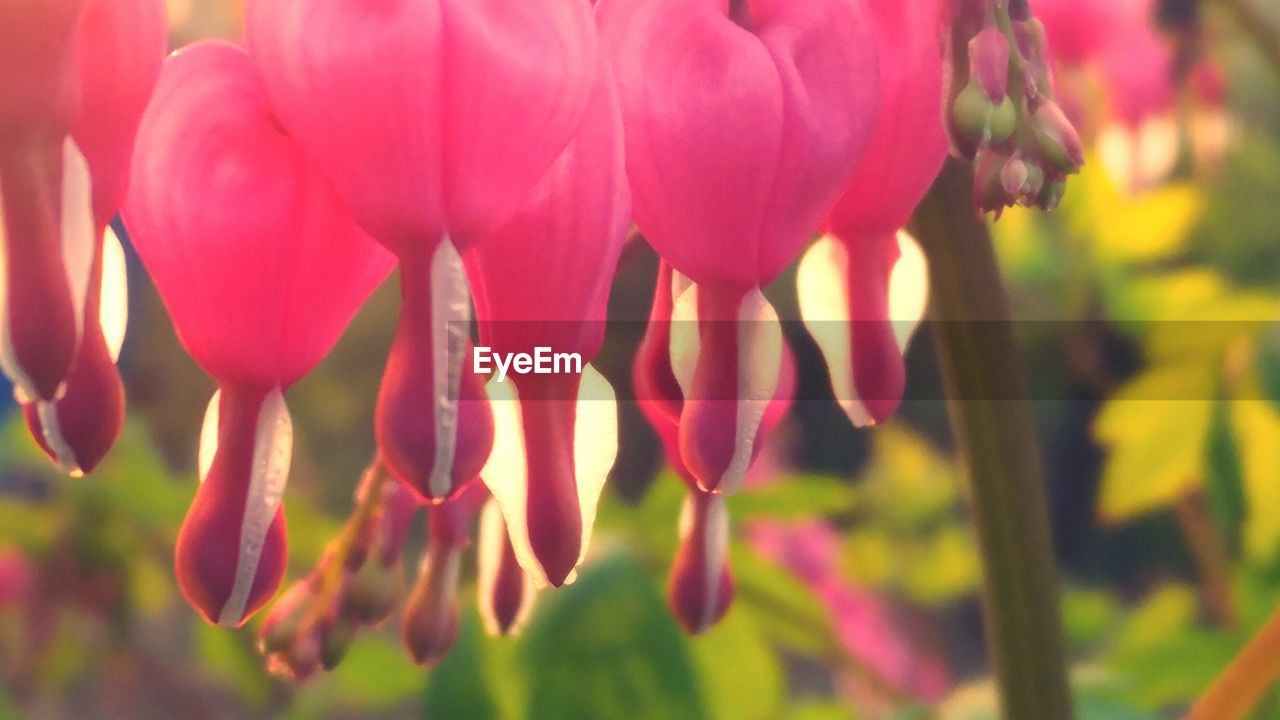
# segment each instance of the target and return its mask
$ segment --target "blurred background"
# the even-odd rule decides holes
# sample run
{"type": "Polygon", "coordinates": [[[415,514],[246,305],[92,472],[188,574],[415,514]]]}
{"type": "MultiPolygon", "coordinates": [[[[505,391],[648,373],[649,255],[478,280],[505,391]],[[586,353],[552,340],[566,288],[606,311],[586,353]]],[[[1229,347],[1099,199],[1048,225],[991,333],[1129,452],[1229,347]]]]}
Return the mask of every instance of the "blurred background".
{"type": "MultiPolygon", "coordinates": [[[[799,362],[800,398],[762,457],[750,488],[730,501],[738,600],[725,620],[702,638],[686,638],[666,611],[664,595],[684,486],[665,468],[656,439],[634,407],[623,407],[620,456],[602,501],[593,553],[575,585],[540,595],[530,623],[516,639],[488,638],[474,611],[473,560],[463,567],[461,636],[447,660],[429,672],[414,666],[399,643],[397,620],[361,634],[338,669],[297,685],[271,677],[255,647],[255,624],[235,632],[205,626],[178,596],[172,572],[173,539],[196,486],[196,446],[203,409],[215,387],[182,350],[153,288],[131,254],[131,323],[121,363],[130,402],[127,425],[115,450],[91,478],[59,478],[30,439],[11,403],[0,407],[0,717],[661,718],[699,719],[995,718],[995,697],[984,655],[978,591],[980,570],[926,326],[909,352],[909,399],[895,420],[872,432],[856,432],[831,400],[821,356],[796,323],[788,335],[799,362]]],[[[1117,46],[1060,41],[1058,88],[1090,148],[1087,165],[1054,215],[1011,210],[993,227],[1030,379],[1048,487],[1073,677],[1081,718],[1115,720],[1174,717],[1209,683],[1280,600],[1280,216],[1280,8],[1268,0],[1093,2],[1105,23],[1109,6],[1141,9],[1117,46]]],[[[292,578],[306,574],[351,511],[355,485],[373,453],[371,412],[398,305],[393,277],[367,304],[324,365],[290,391],[296,445],[288,497],[292,578]]],[[[611,302],[611,319],[640,320],[647,316],[656,274],[656,257],[637,239],[625,251],[611,302]]],[[[222,0],[169,0],[174,47],[200,37],[238,37],[238,4],[222,0]]],[[[597,365],[618,387],[627,385],[641,324],[616,322],[597,365]]],[[[797,317],[793,270],[769,290],[783,317],[797,317]]],[[[1055,43],[1055,9],[1074,3],[1035,2],[1055,43]]],[[[1280,693],[1273,692],[1256,717],[1280,718],[1280,693]]],[[[406,556],[412,569],[425,533],[416,526],[406,556]]]]}

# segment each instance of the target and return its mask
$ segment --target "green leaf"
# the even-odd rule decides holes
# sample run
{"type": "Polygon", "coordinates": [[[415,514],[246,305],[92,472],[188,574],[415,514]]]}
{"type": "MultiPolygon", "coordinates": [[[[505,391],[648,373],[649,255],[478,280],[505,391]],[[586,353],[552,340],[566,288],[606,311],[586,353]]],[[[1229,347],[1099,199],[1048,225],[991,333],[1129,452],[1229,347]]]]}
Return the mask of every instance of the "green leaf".
{"type": "Polygon", "coordinates": [[[423,718],[467,718],[475,720],[489,720],[498,716],[484,668],[485,659],[482,637],[473,612],[465,612],[461,618],[457,641],[447,656],[427,676],[423,718]]]}
{"type": "Polygon", "coordinates": [[[413,665],[404,647],[395,639],[380,634],[364,634],[357,637],[347,655],[331,674],[335,690],[343,701],[364,709],[377,710],[391,707],[421,695],[425,680],[423,670],[413,665]]]}
{"type": "Polygon", "coordinates": [[[687,641],[670,616],[654,582],[634,559],[619,553],[588,566],[573,585],[539,597],[542,604],[525,633],[521,656],[528,673],[530,694],[527,717],[533,719],[590,718],[594,720],[666,719],[675,717],[699,720],[707,717],[687,641]]]}
{"type": "Polygon", "coordinates": [[[857,493],[853,486],[834,477],[801,475],[782,478],[766,487],[747,489],[729,498],[728,503],[732,516],[739,521],[758,518],[775,519],[810,519],[814,517],[847,513],[857,506],[857,493]]]}
{"type": "Polygon", "coordinates": [[[780,716],[785,688],[783,674],[777,658],[758,627],[749,607],[739,602],[718,625],[691,643],[703,690],[708,702],[710,717],[716,720],[767,720],[780,716]]]}

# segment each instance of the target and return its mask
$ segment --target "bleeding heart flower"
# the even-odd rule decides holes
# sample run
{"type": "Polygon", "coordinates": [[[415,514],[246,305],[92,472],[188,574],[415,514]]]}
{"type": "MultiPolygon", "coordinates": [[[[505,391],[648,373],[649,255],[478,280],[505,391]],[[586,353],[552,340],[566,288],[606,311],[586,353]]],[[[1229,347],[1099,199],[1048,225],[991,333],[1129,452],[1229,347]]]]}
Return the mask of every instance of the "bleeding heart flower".
{"type": "Polygon", "coordinates": [[[165,61],[153,102],[143,117],[125,214],[140,256],[156,283],[183,345],[220,386],[207,414],[202,440],[200,487],[180,533],[175,556],[179,581],[186,598],[211,622],[238,626],[273,594],[282,580],[286,558],[284,513],[280,507],[290,460],[291,424],[282,393],[323,358],[362,302],[388,272],[393,259],[357,228],[340,199],[303,150],[280,128],[252,59],[236,46],[213,42],[193,45],[165,61]]]}
{"type": "Polygon", "coordinates": [[[479,612],[487,632],[492,635],[510,635],[519,632],[532,609],[537,589],[531,577],[520,564],[497,502],[490,499],[481,512],[477,553],[477,598],[479,612]]]}
{"type": "MultiPolygon", "coordinates": [[[[91,472],[112,446],[122,426],[124,414],[124,390],[115,364],[122,343],[127,312],[127,289],[124,258],[119,242],[108,226],[124,200],[135,133],[155,83],[166,45],[165,9],[162,0],[87,0],[82,10],[76,41],[81,107],[69,138],[87,163],[93,227],[88,283],[84,296],[79,347],[70,373],[66,378],[65,393],[56,401],[40,400],[26,404],[24,412],[32,434],[63,471],[76,475],[91,472]]],[[[72,196],[82,198],[86,188],[67,188],[64,203],[72,196]]]]}
{"type": "MultiPolygon", "coordinates": [[[[837,400],[858,427],[885,421],[896,410],[906,385],[902,354],[926,307],[927,275],[924,256],[915,241],[901,231],[938,172],[947,153],[947,139],[942,119],[943,62],[938,41],[939,0],[871,3],[880,56],[880,100],[873,138],[853,179],[827,219],[827,236],[810,249],[800,265],[797,285],[802,316],[826,358],[837,400]]],[[[1007,54],[1000,72],[1006,72],[1007,54]]]]}
{"type": "Polygon", "coordinates": [[[447,501],[427,506],[427,547],[421,562],[417,580],[406,602],[402,626],[402,637],[414,660],[423,667],[433,665],[446,655],[456,641],[459,617],[457,592],[462,553],[470,544],[470,527],[472,519],[486,501],[486,491],[480,483],[469,483],[459,494],[447,501]]]}
{"type": "MultiPolygon", "coordinates": [[[[691,282],[661,261],[655,296],[648,325],[633,369],[637,398],[642,411],[659,436],[668,462],[690,488],[679,521],[680,546],[669,576],[668,602],[673,614],[690,634],[700,634],[718,622],[728,610],[733,594],[733,582],[727,556],[729,519],[721,494],[702,491],[680,455],[679,423],[683,405],[682,391],[672,368],[671,337],[672,314],[678,297],[691,287],[691,282]]],[[[786,414],[794,392],[795,380],[794,360],[788,348],[783,354],[779,385],[763,416],[757,442],[767,436],[786,414]]],[[[758,446],[752,450],[753,457],[759,450],[758,446]]]]}
{"type": "Polygon", "coordinates": [[[676,302],[673,344],[683,358],[673,366],[685,400],[680,425],[681,458],[705,490],[734,489],[745,475],[765,411],[776,389],[782,346],[776,315],[760,291],[806,246],[850,177],[871,134],[878,95],[874,38],[865,7],[857,0],[819,0],[794,4],[773,0],[607,0],[598,6],[603,44],[610,50],[618,75],[637,225],[663,258],[695,284],[676,302]]]}
{"type": "Polygon", "coordinates": [[[517,210],[572,137],[584,113],[595,80],[596,35],[586,3],[557,0],[405,0],[371,5],[363,1],[253,0],[247,7],[247,36],[283,122],[311,152],[348,201],[358,221],[400,259],[403,311],[377,403],[376,428],[380,451],[391,470],[425,499],[439,501],[478,475],[492,443],[492,422],[476,377],[463,372],[470,315],[467,285],[459,254],[517,210]]]}
{"type": "Polygon", "coordinates": [[[474,287],[481,343],[498,356],[533,352],[539,347],[576,356],[583,365],[552,374],[521,374],[490,381],[490,395],[503,443],[514,443],[519,449],[495,448],[494,457],[503,470],[485,468],[482,477],[502,509],[518,559],[538,581],[560,586],[570,575],[587,551],[598,497],[616,454],[617,419],[613,392],[607,381],[588,365],[602,347],[608,293],[629,224],[630,203],[625,171],[621,119],[608,65],[600,60],[596,90],[578,133],[535,192],[529,205],[468,252],[464,260],[474,287]]]}
{"type": "Polygon", "coordinates": [[[157,0],[57,0],[42,3],[6,2],[0,5],[0,120],[0,367],[14,383],[17,400],[38,405],[26,409],[35,436],[65,471],[78,475],[93,468],[112,443],[122,422],[123,394],[100,324],[99,310],[103,271],[100,239],[121,200],[134,128],[151,89],[164,48],[165,29],[163,4],[157,0]]]}

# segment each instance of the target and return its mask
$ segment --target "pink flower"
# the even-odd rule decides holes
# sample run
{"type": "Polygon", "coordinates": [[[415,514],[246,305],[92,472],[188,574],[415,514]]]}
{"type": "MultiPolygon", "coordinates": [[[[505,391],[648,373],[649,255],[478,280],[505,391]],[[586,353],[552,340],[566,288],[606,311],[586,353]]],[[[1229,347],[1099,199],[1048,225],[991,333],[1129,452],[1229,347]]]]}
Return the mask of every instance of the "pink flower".
{"type": "Polygon", "coordinates": [[[51,2],[5,11],[6,27],[0,33],[0,127],[0,197],[4,200],[0,216],[0,271],[8,277],[0,287],[0,330],[6,337],[0,363],[14,382],[34,437],[63,470],[77,476],[92,470],[113,444],[123,420],[123,390],[114,362],[123,333],[123,269],[115,237],[102,238],[124,198],[135,129],[155,82],[165,45],[165,11],[161,0],[88,0],[79,3],[51,2]]]}
{"type": "Polygon", "coordinates": [[[154,99],[142,120],[126,215],[139,254],[156,283],[183,345],[221,387],[209,408],[201,446],[201,484],[178,538],[176,561],[179,582],[188,600],[211,622],[238,626],[267,600],[280,585],[286,561],[284,513],[280,507],[290,459],[291,424],[282,393],[323,358],[360,304],[389,271],[392,259],[357,228],[338,196],[301,148],[282,131],[252,59],[236,46],[213,42],[193,45],[165,61],[154,99]]]}
{"type": "Polygon", "coordinates": [[[598,5],[604,45],[611,52],[619,80],[636,222],[662,257],[694,284],[676,304],[675,317],[693,329],[671,341],[683,347],[675,375],[683,390],[684,403],[680,423],[681,458],[705,490],[735,489],[746,475],[764,412],[777,387],[782,345],[776,314],[760,292],[806,245],[851,175],[871,133],[877,94],[875,47],[865,7],[851,0],[814,0],[810,2],[679,0],[607,0],[598,5]]]}
{"type": "Polygon", "coordinates": [[[757,551],[789,570],[813,589],[830,614],[840,644],[893,687],[923,700],[934,702],[945,696],[949,682],[946,666],[936,657],[912,646],[905,628],[891,606],[879,597],[842,579],[838,572],[839,537],[829,526],[819,521],[790,525],[768,522],[756,522],[749,528],[749,536],[757,551]]]}
{"type": "Polygon", "coordinates": [[[247,38],[284,126],[306,146],[349,204],[360,225],[399,257],[404,308],[379,396],[375,427],[380,449],[390,469],[424,499],[441,501],[479,474],[492,442],[491,418],[476,377],[463,372],[469,291],[459,255],[517,211],[576,132],[596,81],[596,36],[587,5],[559,0],[412,0],[370,4],[361,0],[253,0],[247,7],[247,38]]]}
{"type": "MultiPolygon", "coordinates": [[[[911,238],[901,232],[939,170],[948,149],[942,118],[943,63],[938,42],[939,0],[910,0],[870,4],[880,52],[880,100],[872,141],[853,178],[827,219],[827,236],[809,250],[801,264],[797,284],[802,315],[827,360],[836,397],[854,424],[863,426],[885,421],[895,412],[906,386],[902,354],[926,307],[927,277],[923,253],[911,238]]],[[[1007,72],[1007,44],[1000,72],[1007,72]]]]}
{"type": "Polygon", "coordinates": [[[27,600],[35,583],[34,571],[26,556],[21,550],[15,547],[0,547],[0,611],[27,600]]]}
{"type": "MultiPolygon", "coordinates": [[[[634,381],[640,408],[659,436],[669,464],[690,488],[679,521],[680,546],[670,572],[668,584],[668,603],[673,614],[688,633],[697,634],[706,631],[724,616],[732,601],[734,586],[728,559],[729,519],[722,494],[703,491],[682,460],[679,441],[679,422],[683,406],[683,394],[672,367],[671,347],[672,315],[676,300],[691,284],[662,261],[649,323],[634,366],[634,381]]],[[[791,403],[795,382],[794,362],[790,350],[783,351],[779,386],[764,414],[758,439],[763,439],[784,417],[791,403]]]]}
{"type": "Polygon", "coordinates": [[[533,577],[559,587],[570,575],[587,551],[597,500],[616,453],[617,420],[612,387],[588,364],[602,345],[608,293],[629,224],[630,200],[624,168],[622,125],[610,69],[601,58],[595,91],[579,132],[545,178],[526,207],[466,253],[465,262],[475,293],[481,343],[495,354],[532,353],[539,347],[577,356],[583,365],[547,374],[521,374],[489,381],[500,438],[482,477],[501,508],[518,558],[533,577]]]}

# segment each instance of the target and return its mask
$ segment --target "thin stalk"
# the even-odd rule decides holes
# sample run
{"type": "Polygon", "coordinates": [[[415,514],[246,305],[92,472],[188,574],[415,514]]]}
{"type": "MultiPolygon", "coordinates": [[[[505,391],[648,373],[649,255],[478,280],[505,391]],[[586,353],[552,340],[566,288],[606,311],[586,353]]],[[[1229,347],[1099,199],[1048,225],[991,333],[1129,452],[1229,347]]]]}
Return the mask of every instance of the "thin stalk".
{"type": "Polygon", "coordinates": [[[1184,720],[1242,720],[1254,709],[1280,674],[1280,608],[1278,608],[1265,624],[1195,703],[1184,720]]]}
{"type": "Polygon", "coordinates": [[[1033,418],[1026,400],[1026,382],[1015,344],[1007,300],[986,224],[976,213],[971,201],[972,167],[949,159],[916,215],[915,230],[929,260],[932,298],[930,316],[954,434],[965,467],[971,508],[983,563],[984,613],[988,649],[998,682],[1004,718],[1011,720],[1070,720],[1074,715],[1067,674],[1056,569],[1051,548],[1049,523],[1033,418]]]}

